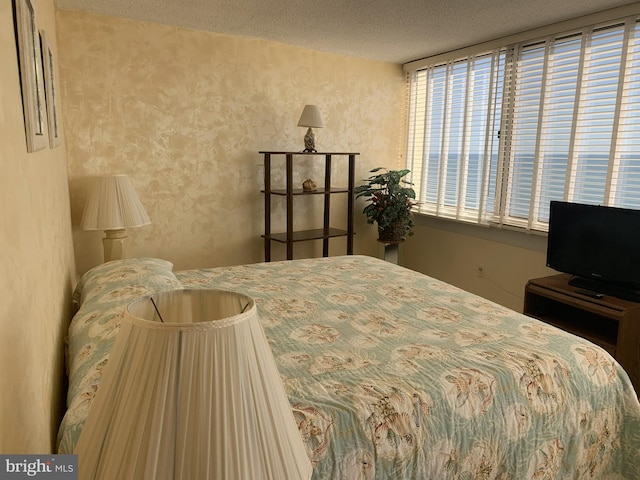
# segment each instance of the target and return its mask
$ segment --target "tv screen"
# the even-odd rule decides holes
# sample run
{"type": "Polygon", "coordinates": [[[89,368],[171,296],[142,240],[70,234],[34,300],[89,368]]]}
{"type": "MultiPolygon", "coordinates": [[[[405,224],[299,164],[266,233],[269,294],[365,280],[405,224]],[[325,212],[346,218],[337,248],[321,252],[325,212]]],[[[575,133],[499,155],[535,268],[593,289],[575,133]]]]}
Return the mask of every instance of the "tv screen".
{"type": "MultiPolygon", "coordinates": [[[[567,202],[551,201],[547,253],[547,266],[556,270],[599,282],[633,290],[640,289],[640,210],[598,206],[567,202]]],[[[600,284],[596,283],[585,285],[578,280],[572,284],[592,289],[600,284]]]]}

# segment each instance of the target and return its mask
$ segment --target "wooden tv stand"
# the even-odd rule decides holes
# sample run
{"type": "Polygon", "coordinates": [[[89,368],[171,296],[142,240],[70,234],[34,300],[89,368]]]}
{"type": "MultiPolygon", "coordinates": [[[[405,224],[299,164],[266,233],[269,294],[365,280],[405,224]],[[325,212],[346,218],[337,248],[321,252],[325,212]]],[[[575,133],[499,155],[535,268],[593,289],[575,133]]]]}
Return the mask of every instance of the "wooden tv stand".
{"type": "Polygon", "coordinates": [[[628,374],[635,388],[636,392],[640,393],[640,303],[633,302],[606,295],[599,298],[580,293],[581,289],[568,285],[572,275],[561,274],[529,280],[525,288],[524,313],[535,318],[591,341],[608,351],[622,366],[628,374]]]}

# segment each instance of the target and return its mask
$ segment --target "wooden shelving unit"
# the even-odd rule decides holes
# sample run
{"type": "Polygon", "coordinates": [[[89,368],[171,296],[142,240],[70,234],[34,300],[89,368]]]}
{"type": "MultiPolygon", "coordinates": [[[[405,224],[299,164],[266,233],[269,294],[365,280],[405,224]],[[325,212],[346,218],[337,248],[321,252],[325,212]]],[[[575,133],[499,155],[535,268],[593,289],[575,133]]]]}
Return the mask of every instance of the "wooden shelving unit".
{"type": "Polygon", "coordinates": [[[346,254],[353,255],[355,158],[360,153],[352,152],[323,152],[311,153],[276,151],[260,151],[264,159],[264,190],[265,222],[264,235],[265,261],[271,261],[271,242],[273,241],[286,244],[286,255],[288,260],[293,259],[293,243],[321,239],[323,240],[323,256],[328,256],[330,238],[346,236],[347,240],[346,254]],[[307,156],[324,157],[325,166],[324,187],[311,192],[305,191],[301,188],[293,188],[293,180],[294,156],[307,156]],[[324,195],[324,201],[323,228],[298,231],[293,231],[293,219],[294,197],[302,197],[309,195],[324,195]],[[330,227],[331,196],[335,194],[346,194],[348,198],[347,205],[347,224],[345,229],[330,227]],[[272,196],[286,196],[286,231],[277,233],[271,232],[271,204],[272,196]],[[334,156],[348,157],[348,185],[344,187],[333,186],[331,176],[332,162],[334,156]],[[271,189],[271,164],[272,156],[283,155],[285,159],[285,189],[271,189]]]}
{"type": "Polygon", "coordinates": [[[600,346],[610,353],[623,367],[633,382],[636,392],[640,392],[640,303],[633,302],[606,295],[600,298],[596,298],[580,293],[580,289],[569,285],[570,275],[561,274],[530,280],[525,288],[524,314],[535,318],[582,337],[600,346]]]}

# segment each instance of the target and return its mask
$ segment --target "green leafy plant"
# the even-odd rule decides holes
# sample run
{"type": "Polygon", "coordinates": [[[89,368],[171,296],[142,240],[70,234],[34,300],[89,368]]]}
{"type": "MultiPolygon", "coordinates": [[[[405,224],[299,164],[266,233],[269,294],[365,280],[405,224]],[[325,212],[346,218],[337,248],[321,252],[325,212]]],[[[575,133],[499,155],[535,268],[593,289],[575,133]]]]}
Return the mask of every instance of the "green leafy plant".
{"type": "Polygon", "coordinates": [[[415,200],[416,195],[411,183],[402,179],[411,172],[407,169],[399,170],[386,170],[381,166],[370,171],[373,175],[366,179],[366,183],[355,188],[355,194],[356,198],[364,197],[368,202],[363,211],[369,224],[377,223],[379,232],[394,228],[401,230],[401,238],[413,234],[413,215],[411,208],[418,203],[415,200]]]}

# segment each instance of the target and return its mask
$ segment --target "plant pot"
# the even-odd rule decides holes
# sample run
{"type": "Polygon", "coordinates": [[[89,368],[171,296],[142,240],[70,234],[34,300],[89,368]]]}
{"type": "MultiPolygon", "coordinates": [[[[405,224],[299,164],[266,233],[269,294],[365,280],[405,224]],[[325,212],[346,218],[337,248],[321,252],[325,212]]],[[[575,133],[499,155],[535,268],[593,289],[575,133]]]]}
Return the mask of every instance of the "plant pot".
{"type": "Polygon", "coordinates": [[[379,240],[385,242],[394,242],[403,240],[405,236],[405,222],[402,218],[394,221],[391,225],[383,229],[383,228],[378,227],[379,240]]]}

